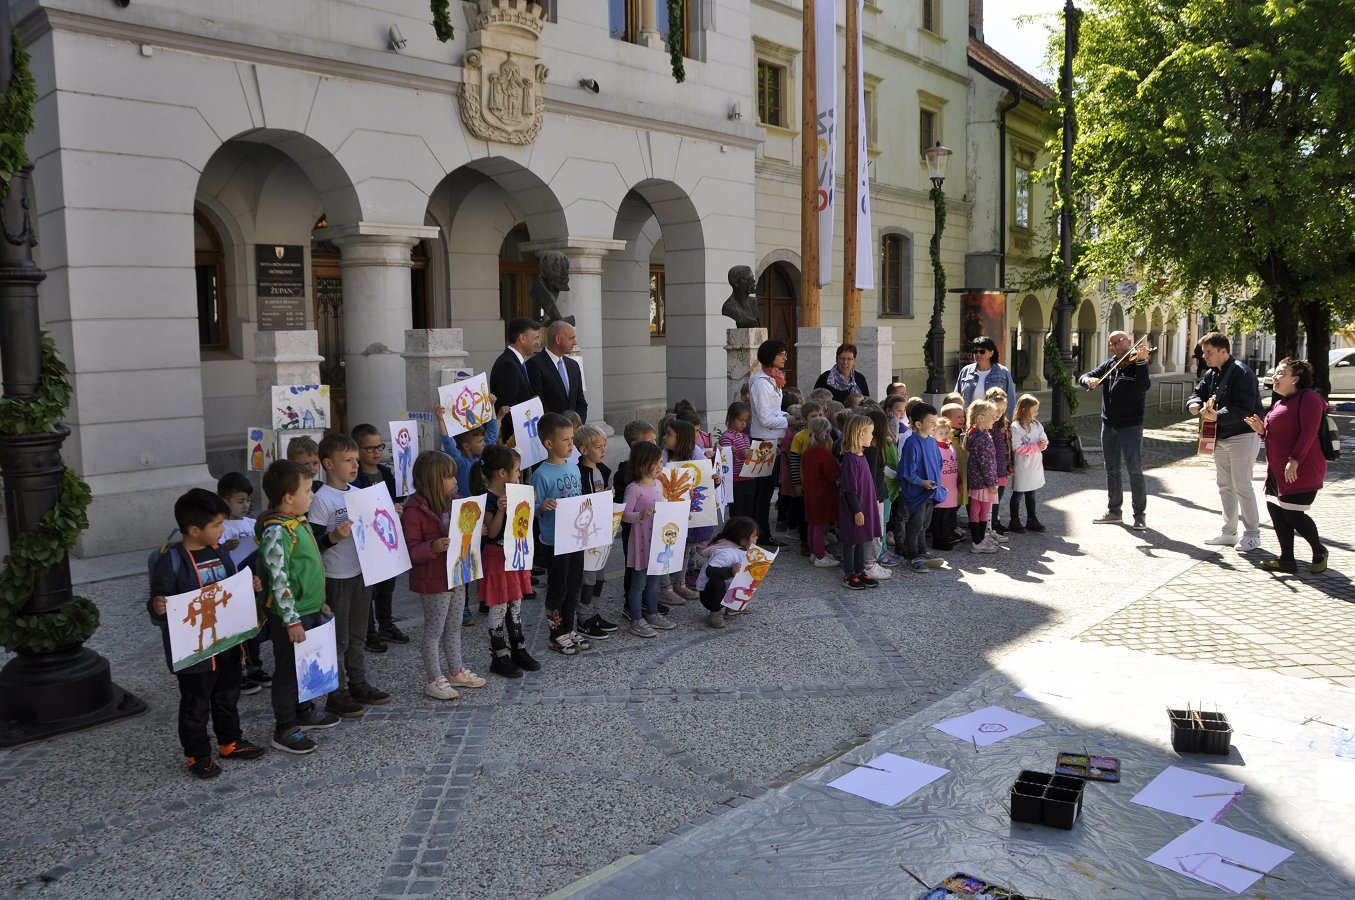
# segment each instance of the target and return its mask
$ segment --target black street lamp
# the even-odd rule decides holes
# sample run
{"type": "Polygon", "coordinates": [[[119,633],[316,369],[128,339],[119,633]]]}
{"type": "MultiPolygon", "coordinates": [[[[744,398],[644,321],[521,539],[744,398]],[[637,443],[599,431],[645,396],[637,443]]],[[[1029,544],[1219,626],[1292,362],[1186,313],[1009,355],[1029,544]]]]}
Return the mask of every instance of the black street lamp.
{"type": "Polygon", "coordinates": [[[933,310],[924,353],[928,377],[925,391],[930,394],[939,394],[945,392],[944,375],[945,332],[942,325],[946,279],[940,255],[940,243],[945,224],[945,198],[943,187],[948,164],[952,151],[938,143],[923,152],[932,186],[930,194],[934,209],[934,230],[930,247],[930,254],[934,278],[934,295],[933,310]]]}

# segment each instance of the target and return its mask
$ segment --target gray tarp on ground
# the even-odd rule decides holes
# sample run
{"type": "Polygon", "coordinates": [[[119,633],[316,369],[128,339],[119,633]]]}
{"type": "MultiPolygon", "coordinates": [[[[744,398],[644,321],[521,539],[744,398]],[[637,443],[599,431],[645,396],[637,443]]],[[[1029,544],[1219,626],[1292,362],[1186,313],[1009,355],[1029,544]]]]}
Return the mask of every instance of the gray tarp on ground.
{"type": "Polygon", "coordinates": [[[1148,863],[1145,858],[1194,826],[1197,821],[1129,803],[1136,793],[1170,764],[1244,783],[1247,791],[1219,820],[1220,824],[1295,851],[1270,877],[1257,882],[1243,897],[1355,897],[1355,807],[1319,801],[1315,762],[1333,757],[1334,728],[1313,721],[1285,745],[1235,733],[1230,756],[1179,755],[1171,749],[1165,707],[1193,703],[1296,719],[1317,716],[1329,723],[1355,722],[1355,691],[1313,681],[1065,641],[1034,643],[1002,659],[996,670],[841,756],[862,763],[885,751],[950,769],[951,773],[891,809],[826,787],[852,768],[838,760],[660,847],[599,881],[577,886],[586,898],[918,897],[926,891],[900,867],[905,866],[933,885],[957,870],[1047,898],[1219,898],[1228,894],[1148,863]],[[1119,757],[1125,773],[1122,784],[1088,783],[1082,818],[1071,831],[1011,823],[1006,807],[1011,783],[1022,768],[1052,772],[1058,751],[1079,751],[1084,743],[1095,753],[1119,757]],[[1047,725],[980,750],[930,726],[993,704],[1044,720],[1047,725]],[[1012,696],[1024,686],[1070,695],[1038,702],[1012,696]]]}

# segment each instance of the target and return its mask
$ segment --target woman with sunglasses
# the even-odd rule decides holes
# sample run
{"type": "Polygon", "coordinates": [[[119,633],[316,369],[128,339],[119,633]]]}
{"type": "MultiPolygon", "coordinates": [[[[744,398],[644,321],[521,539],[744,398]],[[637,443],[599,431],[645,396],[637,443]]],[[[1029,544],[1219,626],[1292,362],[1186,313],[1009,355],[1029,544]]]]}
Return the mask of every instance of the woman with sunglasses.
{"type": "Polygon", "coordinates": [[[970,348],[974,362],[962,368],[956,382],[955,391],[963,396],[966,408],[974,399],[983,399],[986,391],[994,387],[1002,388],[1007,397],[1007,409],[1006,414],[1009,420],[1014,414],[1018,394],[1010,371],[1004,366],[997,362],[997,345],[991,337],[980,336],[971,341],[970,348]]]}

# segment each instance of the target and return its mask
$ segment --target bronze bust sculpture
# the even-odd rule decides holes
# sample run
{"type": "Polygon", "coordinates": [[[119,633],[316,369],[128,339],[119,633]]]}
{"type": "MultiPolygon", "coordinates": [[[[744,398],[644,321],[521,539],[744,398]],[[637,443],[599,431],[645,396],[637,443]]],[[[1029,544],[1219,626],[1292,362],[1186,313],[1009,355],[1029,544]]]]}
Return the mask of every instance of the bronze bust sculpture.
{"type": "Polygon", "coordinates": [[[575,324],[575,316],[562,316],[557,305],[558,294],[569,291],[569,259],[562,251],[550,250],[539,254],[539,276],[530,289],[529,295],[531,302],[544,311],[545,315],[541,325],[545,326],[555,321],[565,321],[571,325],[575,324]]]}
{"type": "Polygon", "coordinates": [[[758,314],[758,305],[756,295],[756,280],[750,267],[746,266],[735,266],[728,271],[728,279],[732,289],[731,295],[722,306],[722,315],[733,319],[737,328],[752,328],[759,327],[758,314]]]}

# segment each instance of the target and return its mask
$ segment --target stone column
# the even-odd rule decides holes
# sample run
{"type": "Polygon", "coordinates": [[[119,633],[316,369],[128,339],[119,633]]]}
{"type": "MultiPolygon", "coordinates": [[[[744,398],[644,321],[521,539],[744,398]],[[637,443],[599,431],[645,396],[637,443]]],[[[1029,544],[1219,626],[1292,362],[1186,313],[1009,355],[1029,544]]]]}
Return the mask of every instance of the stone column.
{"type": "Polygon", "coordinates": [[[1044,342],[1048,331],[1032,329],[1026,329],[1025,338],[1028,344],[1030,368],[1029,376],[1024,388],[1024,392],[1032,392],[1046,389],[1048,384],[1044,374],[1044,365],[1045,361],[1044,342]]]}
{"type": "Polygon", "coordinates": [[[807,399],[815,382],[821,374],[836,364],[836,350],[839,344],[839,329],[834,327],[806,328],[802,327],[797,329],[796,351],[797,349],[797,385],[807,399]]]}
{"type": "Polygon", "coordinates": [[[742,386],[746,383],[753,368],[757,364],[756,354],[760,345],[768,339],[768,329],[760,327],[754,328],[731,328],[726,331],[726,344],[725,348],[727,356],[728,399],[731,403],[739,399],[742,386]]]}
{"type": "Polygon", "coordinates": [[[894,341],[892,335],[892,326],[857,326],[855,343],[858,349],[856,368],[866,380],[871,396],[878,400],[883,400],[889,383],[892,379],[892,371],[894,341]]]}
{"type": "MultiPolygon", "coordinates": [[[[605,421],[603,329],[602,312],[602,260],[608,252],[625,249],[625,241],[606,239],[572,238],[565,242],[551,241],[528,242],[521,246],[524,251],[537,253],[548,250],[561,250],[569,259],[569,290],[558,295],[557,304],[563,316],[574,316],[578,343],[576,356],[581,366],[590,422],[612,433],[605,421]]],[[[544,349],[546,336],[543,330],[542,343],[544,349]]]]}
{"type": "Polygon", "coordinates": [[[343,278],[344,358],[349,425],[365,422],[376,424],[388,421],[406,408],[405,363],[402,357],[405,333],[411,322],[410,248],[419,240],[436,238],[439,232],[436,227],[362,222],[354,224],[330,226],[328,237],[341,249],[343,278]]]}
{"type": "Polygon", "coordinates": [[[646,47],[661,49],[665,46],[657,27],[656,3],[660,0],[639,0],[638,4],[639,8],[640,19],[637,42],[646,47]]]}

